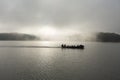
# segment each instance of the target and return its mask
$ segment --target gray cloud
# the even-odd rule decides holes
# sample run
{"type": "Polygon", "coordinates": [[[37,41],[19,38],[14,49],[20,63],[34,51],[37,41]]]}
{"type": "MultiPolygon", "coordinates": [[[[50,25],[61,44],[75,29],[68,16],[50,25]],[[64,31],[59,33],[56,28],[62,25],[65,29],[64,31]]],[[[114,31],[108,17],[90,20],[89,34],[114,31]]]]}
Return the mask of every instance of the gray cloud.
{"type": "Polygon", "coordinates": [[[87,31],[106,31],[119,32],[120,34],[120,15],[119,17],[120,11],[120,1],[118,0],[0,0],[0,22],[1,26],[0,28],[2,32],[2,29],[7,30],[5,31],[13,30],[13,31],[18,29],[27,28],[29,29],[35,27],[35,26],[48,25],[53,25],[57,27],[68,28],[87,31]],[[72,27],[69,26],[73,25],[72,26],[72,27]],[[32,27],[29,27],[30,26],[32,27]]]}

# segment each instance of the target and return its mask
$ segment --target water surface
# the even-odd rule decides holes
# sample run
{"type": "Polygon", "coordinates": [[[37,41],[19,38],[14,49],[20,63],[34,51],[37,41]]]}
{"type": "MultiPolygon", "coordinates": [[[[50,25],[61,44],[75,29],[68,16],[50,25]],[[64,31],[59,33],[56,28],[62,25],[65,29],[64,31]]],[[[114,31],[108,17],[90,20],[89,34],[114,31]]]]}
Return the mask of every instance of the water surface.
{"type": "MultiPolygon", "coordinates": [[[[0,80],[120,80],[120,44],[118,43],[82,43],[83,44],[85,45],[85,50],[71,49],[51,48],[40,48],[30,47],[32,48],[26,47],[11,47],[14,46],[44,46],[55,47],[59,47],[62,42],[45,42],[21,41],[1,41],[0,44],[0,80]]],[[[63,43],[74,44],[81,44],[81,43],[75,42],[65,42],[63,43]]]]}

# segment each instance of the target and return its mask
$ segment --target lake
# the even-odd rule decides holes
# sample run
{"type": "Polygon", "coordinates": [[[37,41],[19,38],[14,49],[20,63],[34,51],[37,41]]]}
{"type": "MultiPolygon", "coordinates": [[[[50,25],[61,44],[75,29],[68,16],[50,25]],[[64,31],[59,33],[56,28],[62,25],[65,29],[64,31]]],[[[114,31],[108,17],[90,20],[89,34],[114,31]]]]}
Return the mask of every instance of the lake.
{"type": "Polygon", "coordinates": [[[0,44],[0,80],[120,80],[120,43],[105,43],[87,42],[89,43],[81,42],[83,43],[77,42],[56,42],[38,41],[1,41],[0,44]],[[83,44],[85,45],[85,49],[84,50],[74,49],[66,49],[56,48],[54,47],[59,47],[62,43],[71,44],[83,44]],[[29,47],[27,46],[41,46],[43,47],[29,47]],[[45,46],[49,47],[47,48],[43,46],[45,46]]]}

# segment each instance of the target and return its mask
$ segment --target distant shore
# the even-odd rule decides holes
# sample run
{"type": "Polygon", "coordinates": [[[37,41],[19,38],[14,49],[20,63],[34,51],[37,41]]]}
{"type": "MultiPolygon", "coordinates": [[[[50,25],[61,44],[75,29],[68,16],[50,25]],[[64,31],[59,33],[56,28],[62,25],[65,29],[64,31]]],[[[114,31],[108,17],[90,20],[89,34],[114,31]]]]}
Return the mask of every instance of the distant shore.
{"type": "MultiPolygon", "coordinates": [[[[73,41],[88,42],[120,42],[120,35],[116,33],[102,32],[97,32],[99,33],[92,34],[91,37],[90,36],[88,40],[87,38],[85,39],[83,37],[85,37],[87,36],[85,35],[82,37],[81,38],[81,34],[77,35],[79,34],[75,35],[70,36],[72,37],[67,36],[64,38],[68,40],[65,40],[69,42],[69,41],[73,41]],[[70,39],[67,39],[68,38],[70,39]]],[[[0,33],[0,41],[44,41],[39,35],[39,37],[35,35],[30,34],[16,33],[0,33]]],[[[49,38],[48,36],[48,40],[49,42],[49,38]]],[[[52,41],[51,39],[50,41],[52,41]]],[[[55,41],[54,39],[53,41],[55,41]]],[[[63,40],[64,42],[64,39],[63,40]]]]}

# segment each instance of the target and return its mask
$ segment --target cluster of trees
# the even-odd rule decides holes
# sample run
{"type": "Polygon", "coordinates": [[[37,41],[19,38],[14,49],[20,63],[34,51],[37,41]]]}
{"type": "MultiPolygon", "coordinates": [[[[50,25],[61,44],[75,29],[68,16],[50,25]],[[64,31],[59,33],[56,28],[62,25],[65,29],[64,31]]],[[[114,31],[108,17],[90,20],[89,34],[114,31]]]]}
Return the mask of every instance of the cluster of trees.
{"type": "MultiPolygon", "coordinates": [[[[92,34],[89,36],[83,35],[82,37],[79,33],[79,35],[72,35],[72,37],[67,36],[69,37],[68,41],[72,40],[77,41],[88,41],[92,42],[90,41],[95,42],[120,42],[120,35],[115,33],[110,33],[100,32],[98,33],[92,34]]],[[[34,35],[27,34],[17,33],[0,33],[0,40],[42,40],[40,38],[34,35]]]]}
{"type": "Polygon", "coordinates": [[[0,33],[0,40],[39,40],[39,38],[33,35],[26,34],[16,33],[0,33]]]}
{"type": "Polygon", "coordinates": [[[88,34],[85,33],[81,34],[73,35],[69,37],[69,40],[78,41],[92,42],[120,42],[120,34],[107,32],[98,32],[96,33],[86,33],[88,34]]]}
{"type": "Polygon", "coordinates": [[[97,34],[96,37],[96,41],[101,42],[120,42],[120,35],[115,33],[107,33],[101,32],[97,34]]]}

